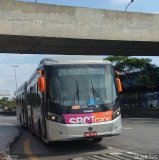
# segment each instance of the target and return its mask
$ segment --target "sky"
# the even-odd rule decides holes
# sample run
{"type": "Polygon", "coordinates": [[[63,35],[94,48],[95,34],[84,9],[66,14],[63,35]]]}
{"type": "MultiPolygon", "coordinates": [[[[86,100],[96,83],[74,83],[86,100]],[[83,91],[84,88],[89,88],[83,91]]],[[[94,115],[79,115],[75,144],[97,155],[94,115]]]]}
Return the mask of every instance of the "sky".
{"type": "MultiPolygon", "coordinates": [[[[131,0],[37,0],[38,3],[45,3],[61,5],[75,6],[86,7],[96,8],[112,10],[117,10],[124,11],[127,5],[131,0]]],[[[134,2],[129,6],[128,11],[137,12],[155,13],[159,13],[159,0],[134,0],[134,2]]],[[[35,0],[18,0],[20,1],[35,2],[35,0]]]]}
{"type": "MultiPolygon", "coordinates": [[[[15,90],[15,78],[14,73],[15,75],[14,69],[10,66],[15,65],[19,66],[18,67],[16,72],[17,74],[17,83],[18,87],[28,79],[36,68],[42,58],[49,57],[51,56],[49,55],[32,55],[4,54],[0,54],[0,90],[9,90],[12,92],[16,91],[15,90]]],[[[117,10],[124,11],[127,5],[130,1],[131,0],[37,0],[39,4],[40,3],[45,3],[61,5],[84,7],[96,8],[112,10],[117,10]]],[[[127,11],[135,12],[154,13],[158,14],[159,12],[159,0],[134,0],[134,2],[128,7],[127,11]]],[[[107,56],[68,56],[52,55],[51,57],[55,59],[56,60],[80,60],[78,59],[85,60],[92,60],[102,60],[102,59],[107,56]]],[[[147,58],[151,58],[153,63],[157,65],[159,64],[159,57],[149,57],[147,58]]],[[[35,2],[35,0],[18,0],[20,1],[35,2]]]]}

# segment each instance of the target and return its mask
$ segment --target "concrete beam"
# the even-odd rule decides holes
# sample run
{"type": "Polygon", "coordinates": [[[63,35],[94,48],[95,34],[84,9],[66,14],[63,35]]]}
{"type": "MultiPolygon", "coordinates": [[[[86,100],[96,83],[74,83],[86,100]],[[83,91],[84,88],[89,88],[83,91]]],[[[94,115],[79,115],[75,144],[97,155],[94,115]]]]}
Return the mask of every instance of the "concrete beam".
{"type": "Polygon", "coordinates": [[[90,54],[95,55],[99,54],[132,55],[159,55],[159,15],[151,14],[136,13],[113,11],[94,9],[74,7],[70,7],[53,5],[19,2],[14,1],[16,0],[0,0],[0,52],[13,53],[30,53],[63,54],[90,54]]]}

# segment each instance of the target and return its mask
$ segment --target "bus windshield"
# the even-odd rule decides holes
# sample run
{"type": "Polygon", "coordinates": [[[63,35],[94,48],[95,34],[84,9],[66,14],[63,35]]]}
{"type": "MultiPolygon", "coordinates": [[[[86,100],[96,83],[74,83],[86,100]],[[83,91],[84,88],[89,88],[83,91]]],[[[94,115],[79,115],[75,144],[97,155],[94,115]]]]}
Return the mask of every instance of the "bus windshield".
{"type": "Polygon", "coordinates": [[[48,108],[49,112],[64,113],[89,112],[97,112],[105,110],[108,110],[110,106],[114,103],[117,97],[114,81],[114,76],[112,68],[113,67],[109,64],[90,64],[84,65],[86,64],[82,65],[68,65],[50,66],[48,67],[47,76],[48,81],[47,85],[47,90],[49,99],[49,103],[48,108]]]}

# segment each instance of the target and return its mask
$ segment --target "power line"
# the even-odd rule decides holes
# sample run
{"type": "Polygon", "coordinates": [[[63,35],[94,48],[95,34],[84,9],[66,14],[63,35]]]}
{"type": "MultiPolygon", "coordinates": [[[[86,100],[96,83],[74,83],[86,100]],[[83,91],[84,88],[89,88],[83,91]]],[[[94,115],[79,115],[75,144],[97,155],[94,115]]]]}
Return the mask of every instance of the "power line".
{"type": "Polygon", "coordinates": [[[131,0],[127,6],[126,5],[125,12],[126,12],[128,7],[129,7],[130,4],[134,2],[134,0],[131,0]]]}

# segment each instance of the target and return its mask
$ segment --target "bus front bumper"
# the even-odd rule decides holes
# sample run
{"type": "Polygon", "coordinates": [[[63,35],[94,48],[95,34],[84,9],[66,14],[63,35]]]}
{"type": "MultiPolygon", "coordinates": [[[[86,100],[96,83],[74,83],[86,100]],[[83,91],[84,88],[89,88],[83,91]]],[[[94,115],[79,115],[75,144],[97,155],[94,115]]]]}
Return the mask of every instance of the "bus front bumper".
{"type": "Polygon", "coordinates": [[[48,140],[51,141],[63,141],[72,140],[85,139],[94,138],[92,137],[85,137],[83,133],[90,132],[90,126],[91,128],[91,132],[96,132],[97,134],[98,135],[94,137],[102,137],[113,136],[121,134],[121,115],[115,119],[111,121],[97,123],[87,124],[62,124],[51,121],[48,122],[48,140]]]}

